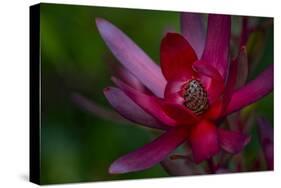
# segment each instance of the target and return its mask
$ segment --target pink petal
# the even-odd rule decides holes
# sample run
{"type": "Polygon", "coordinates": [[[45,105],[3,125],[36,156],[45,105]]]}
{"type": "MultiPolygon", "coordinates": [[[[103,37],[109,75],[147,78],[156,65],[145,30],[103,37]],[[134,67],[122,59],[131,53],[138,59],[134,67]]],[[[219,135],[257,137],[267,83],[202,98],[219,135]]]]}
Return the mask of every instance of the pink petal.
{"type": "MultiPolygon", "coordinates": [[[[179,104],[183,104],[184,103],[183,92],[183,87],[186,83],[186,81],[169,81],[166,86],[165,91],[165,100],[179,104]]],[[[188,78],[191,79],[192,79],[192,77],[188,78]]]]}
{"type": "Polygon", "coordinates": [[[218,153],[220,149],[219,146],[218,138],[217,129],[213,124],[205,120],[202,120],[199,124],[194,127],[189,138],[193,154],[193,158],[196,163],[198,163],[202,162],[202,161],[210,158],[214,155],[218,153]]]}
{"type": "Polygon", "coordinates": [[[122,117],[117,113],[98,104],[94,101],[87,98],[79,94],[75,93],[73,93],[71,97],[74,103],[83,109],[101,118],[106,120],[110,120],[114,122],[124,123],[128,123],[127,120],[122,117]]]}
{"type": "MultiPolygon", "coordinates": [[[[182,105],[170,102],[169,101],[157,98],[154,98],[148,95],[142,94],[144,98],[142,101],[146,98],[149,100],[151,100],[150,105],[147,105],[147,108],[145,107],[147,103],[143,102],[140,104],[139,105],[145,109],[149,108],[148,110],[151,114],[155,114],[155,117],[158,118],[164,122],[168,121],[171,124],[167,123],[169,125],[191,125],[196,124],[198,120],[197,116],[194,115],[192,111],[189,110],[182,105]],[[161,109],[158,108],[160,107],[161,109]]],[[[133,92],[134,89],[127,85],[123,82],[122,81],[115,78],[113,78],[113,80],[119,87],[125,91],[128,96],[133,96],[129,93],[133,92]]],[[[134,96],[132,99],[136,99],[134,96]]]]}
{"type": "Polygon", "coordinates": [[[181,27],[181,32],[189,43],[190,43],[196,53],[198,58],[200,59],[202,55],[205,43],[206,32],[205,31],[204,26],[202,22],[202,19],[200,14],[192,13],[181,13],[180,21],[181,27]]]}
{"type": "Polygon", "coordinates": [[[163,98],[166,81],[162,74],[160,69],[158,65],[140,48],[127,36],[120,30],[109,22],[100,18],[96,18],[96,24],[98,29],[102,37],[112,52],[115,56],[120,62],[125,67],[139,80],[149,89],[156,95],[163,98]]]}
{"type": "Polygon", "coordinates": [[[143,170],[149,168],[163,160],[170,153],[177,148],[180,144],[184,142],[186,138],[186,133],[184,129],[180,128],[176,128],[170,130],[163,134],[151,143],[147,144],[141,148],[124,156],[113,162],[108,171],[112,174],[118,174],[136,171],[143,170]]]}
{"type": "Polygon", "coordinates": [[[161,100],[163,101],[159,101],[159,105],[160,104],[162,108],[168,116],[176,120],[177,121],[177,125],[185,125],[183,126],[189,125],[193,125],[197,123],[198,123],[199,119],[194,113],[185,107],[185,106],[165,101],[161,100]]]}
{"type": "Polygon", "coordinates": [[[223,78],[225,78],[227,73],[228,65],[230,36],[231,30],[231,20],[230,16],[220,15],[209,15],[208,20],[207,38],[206,41],[205,48],[201,59],[209,63],[218,70],[223,78]]]}
{"type": "Polygon", "coordinates": [[[233,92],[245,85],[246,82],[248,77],[248,59],[246,49],[247,48],[243,46],[241,48],[237,58],[233,61],[231,62],[229,70],[229,74],[227,80],[226,87],[224,93],[224,101],[226,107],[230,101],[233,92]]]}
{"type": "Polygon", "coordinates": [[[148,113],[146,112],[141,108],[130,98],[121,90],[117,88],[111,87],[107,87],[109,88],[104,89],[104,93],[107,99],[112,106],[125,118],[141,125],[147,126],[153,128],[163,129],[167,129],[168,127],[166,126],[158,120],[156,119],[148,113]]]}
{"type": "Polygon", "coordinates": [[[188,42],[184,37],[179,34],[175,33],[169,33],[162,39],[161,43],[160,52],[160,56],[161,68],[164,75],[167,80],[173,80],[186,79],[186,77],[188,77],[193,74],[192,65],[192,63],[196,61],[197,57],[194,51],[188,42]]]}
{"type": "Polygon", "coordinates": [[[265,118],[259,118],[258,121],[258,130],[260,137],[260,139],[263,150],[268,168],[270,169],[268,170],[273,170],[274,166],[274,148],[273,141],[274,143],[273,132],[273,128],[265,118]]]}
{"type": "Polygon", "coordinates": [[[225,129],[218,129],[219,141],[221,146],[225,151],[236,154],[237,153],[238,153],[249,143],[250,139],[250,137],[238,132],[223,130],[225,129]]]}
{"type": "Polygon", "coordinates": [[[162,161],[161,164],[162,166],[169,175],[174,176],[180,176],[193,175],[197,175],[202,174],[204,173],[200,166],[195,163],[190,159],[189,160],[186,156],[186,159],[182,159],[172,160],[168,158],[162,161]]]}
{"type": "Polygon", "coordinates": [[[233,60],[235,61],[231,61],[229,69],[229,74],[227,80],[225,89],[224,94],[224,100],[226,106],[229,102],[232,95],[235,90],[236,86],[236,82],[238,75],[238,64],[237,60],[233,60]]]}
{"type": "Polygon", "coordinates": [[[132,74],[125,68],[121,66],[120,65],[117,69],[117,77],[121,78],[123,81],[132,87],[139,90],[139,91],[146,92],[146,89],[142,83],[132,74]]]}
{"type": "Polygon", "coordinates": [[[215,69],[212,65],[207,63],[207,62],[200,60],[198,61],[196,61],[193,65],[193,69],[197,72],[198,72],[200,79],[205,87],[205,88],[207,91],[208,95],[209,103],[212,104],[216,101],[218,97],[222,95],[224,88],[224,80],[220,74],[217,69],[215,69]]]}
{"type": "Polygon", "coordinates": [[[226,168],[222,168],[222,167],[218,169],[215,171],[215,174],[223,174],[230,173],[232,172],[228,169],[226,168]]]}
{"type": "Polygon", "coordinates": [[[221,75],[220,74],[217,69],[210,64],[209,64],[205,61],[199,60],[195,62],[194,62],[192,66],[194,70],[202,75],[206,76],[215,80],[217,80],[222,81],[223,79],[221,75]]]}
{"type": "Polygon", "coordinates": [[[242,108],[255,102],[271,92],[273,89],[273,65],[270,65],[267,69],[260,74],[255,80],[253,80],[235,92],[233,94],[227,107],[226,111],[226,115],[232,113],[241,109],[242,108]]]}
{"type": "Polygon", "coordinates": [[[153,96],[148,95],[141,92],[131,87],[120,80],[116,78],[113,77],[112,79],[114,83],[124,91],[126,95],[130,98],[145,111],[163,123],[163,124],[173,126],[177,125],[177,122],[173,119],[168,116],[164,111],[158,102],[160,100],[159,99],[153,96]]]}

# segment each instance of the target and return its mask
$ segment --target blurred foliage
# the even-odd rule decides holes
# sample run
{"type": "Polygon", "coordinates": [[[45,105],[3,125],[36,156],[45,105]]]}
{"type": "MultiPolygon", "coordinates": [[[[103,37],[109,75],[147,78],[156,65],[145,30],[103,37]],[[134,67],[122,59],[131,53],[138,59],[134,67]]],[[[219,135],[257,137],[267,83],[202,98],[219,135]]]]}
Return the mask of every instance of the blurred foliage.
{"type": "MultiPolygon", "coordinates": [[[[168,176],[159,164],[145,171],[119,175],[108,175],[108,168],[112,161],[150,141],[154,136],[148,130],[132,125],[126,125],[99,118],[78,108],[71,100],[71,94],[75,91],[86,96],[107,108],[111,109],[104,96],[102,91],[104,87],[111,85],[110,77],[114,71],[110,65],[118,63],[105,45],[100,36],[95,25],[95,17],[102,17],[113,23],[127,34],[157,62],[159,62],[159,46],[164,33],[169,30],[179,32],[179,13],[169,12],[98,7],[64,5],[54,4],[41,4],[41,56],[42,78],[42,123],[41,176],[43,184],[64,183],[87,181],[95,181],[162,177],[168,176]]],[[[257,70],[258,73],[268,64],[273,63],[273,36],[272,31],[267,34],[265,51],[257,70]]],[[[258,103],[257,112],[273,121],[273,95],[269,95],[258,103]]],[[[255,157],[255,151],[260,147],[257,142],[251,146],[249,155],[255,157]]],[[[239,18],[236,17],[233,33],[239,33],[239,18]]]]}

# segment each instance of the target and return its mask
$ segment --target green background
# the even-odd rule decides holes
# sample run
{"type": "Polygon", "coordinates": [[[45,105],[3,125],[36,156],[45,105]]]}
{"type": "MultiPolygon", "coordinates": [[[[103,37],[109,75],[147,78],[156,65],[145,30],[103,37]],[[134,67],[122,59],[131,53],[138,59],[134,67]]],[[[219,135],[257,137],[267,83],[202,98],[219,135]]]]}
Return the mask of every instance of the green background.
{"type": "MultiPolygon", "coordinates": [[[[159,46],[164,33],[170,30],[179,32],[179,13],[164,11],[140,10],[113,8],[48,4],[41,4],[41,16],[40,20],[41,36],[42,92],[42,105],[41,178],[41,184],[80,182],[80,181],[96,181],[160,177],[165,177],[169,175],[158,165],[148,170],[121,175],[108,175],[108,168],[112,161],[125,154],[147,143],[155,137],[153,132],[128,123],[118,123],[98,117],[79,108],[71,99],[72,93],[78,93],[85,96],[108,109],[112,110],[105,98],[102,91],[107,86],[113,85],[109,78],[114,72],[113,65],[118,63],[106,46],[98,33],[95,23],[95,18],[99,17],[107,19],[126,33],[154,60],[159,63],[159,46]]],[[[269,29],[264,39],[265,43],[259,65],[253,72],[253,77],[273,61],[273,38],[272,29],[269,29]]],[[[258,113],[273,121],[273,95],[271,94],[256,104],[258,113]]],[[[255,130],[253,130],[254,138],[247,150],[250,160],[255,156],[255,152],[259,146],[255,130]]],[[[233,33],[239,32],[240,28],[239,18],[234,17],[233,33]]]]}

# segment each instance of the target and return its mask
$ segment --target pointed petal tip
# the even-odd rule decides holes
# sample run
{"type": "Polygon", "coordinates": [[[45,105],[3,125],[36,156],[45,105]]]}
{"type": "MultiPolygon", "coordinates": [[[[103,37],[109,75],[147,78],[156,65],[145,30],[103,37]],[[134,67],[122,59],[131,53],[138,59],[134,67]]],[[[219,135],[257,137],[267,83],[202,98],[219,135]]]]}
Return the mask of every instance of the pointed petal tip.
{"type": "Polygon", "coordinates": [[[99,17],[96,17],[95,20],[96,26],[98,31],[101,32],[101,28],[103,27],[103,23],[108,22],[104,19],[99,17]]]}
{"type": "Polygon", "coordinates": [[[108,173],[114,175],[115,174],[111,167],[111,165],[108,170],[108,173]]]}
{"type": "Polygon", "coordinates": [[[151,142],[136,150],[121,157],[112,163],[109,169],[109,173],[114,174],[119,174],[131,172],[140,171],[150,168],[163,160],[173,151],[181,144],[186,140],[186,134],[183,128],[176,128],[171,130],[164,133],[160,136],[151,142]]]}
{"type": "Polygon", "coordinates": [[[231,97],[231,99],[227,107],[226,112],[224,115],[227,115],[239,110],[259,100],[273,91],[273,86],[274,78],[273,73],[274,75],[274,66],[275,65],[271,64],[261,73],[253,80],[234,92],[231,97]]]}
{"type": "Polygon", "coordinates": [[[108,170],[108,173],[113,175],[129,173],[129,172],[133,172],[145,170],[147,168],[136,168],[129,166],[127,165],[129,164],[123,163],[125,162],[121,159],[125,156],[122,157],[114,161],[110,166],[108,170]]]}
{"type": "Polygon", "coordinates": [[[111,90],[111,87],[107,87],[103,89],[103,93],[105,94],[111,90]]]}
{"type": "Polygon", "coordinates": [[[96,17],[95,20],[96,26],[98,31],[102,37],[102,38],[106,38],[109,37],[112,30],[111,27],[115,27],[112,24],[112,23],[105,19],[104,18],[96,17]]]}
{"type": "Polygon", "coordinates": [[[96,23],[98,23],[102,21],[103,19],[99,17],[96,17],[95,19],[96,23]]]}
{"type": "Polygon", "coordinates": [[[146,127],[159,129],[164,130],[168,129],[168,127],[161,122],[145,111],[139,106],[130,98],[120,89],[116,87],[108,87],[104,89],[104,94],[106,98],[113,108],[122,116],[126,119],[130,120],[130,121],[146,127]]]}
{"type": "Polygon", "coordinates": [[[117,163],[113,162],[110,166],[108,170],[108,173],[113,175],[116,174],[120,174],[128,172],[121,166],[117,164],[119,163],[117,163]]]}
{"type": "Polygon", "coordinates": [[[108,22],[108,21],[102,18],[98,17],[95,18],[96,25],[98,25],[98,26],[102,24],[103,23],[108,22]]]}
{"type": "Polygon", "coordinates": [[[110,77],[110,78],[113,83],[117,85],[118,85],[119,81],[119,79],[117,77],[113,76],[110,77]]]}
{"type": "Polygon", "coordinates": [[[120,63],[130,72],[144,85],[156,95],[162,97],[164,92],[166,81],[164,77],[161,72],[160,67],[128,36],[112,23],[102,18],[96,18],[96,23],[97,29],[105,43],[110,50],[120,63]]]}

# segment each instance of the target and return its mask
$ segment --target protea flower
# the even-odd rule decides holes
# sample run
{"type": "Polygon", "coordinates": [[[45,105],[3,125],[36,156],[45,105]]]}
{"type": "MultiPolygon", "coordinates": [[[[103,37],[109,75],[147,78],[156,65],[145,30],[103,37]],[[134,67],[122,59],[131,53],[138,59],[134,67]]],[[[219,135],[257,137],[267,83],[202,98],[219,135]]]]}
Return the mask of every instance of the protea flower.
{"type": "Polygon", "coordinates": [[[181,26],[182,34],[168,32],[162,40],[160,50],[160,67],[140,48],[127,36],[115,26],[101,18],[95,19],[98,29],[102,37],[111,51],[120,62],[143,87],[135,87],[130,80],[123,81],[115,77],[111,78],[118,87],[108,87],[104,89],[104,94],[112,106],[123,116],[129,120],[147,127],[163,130],[165,132],[152,142],[147,144],[141,148],[118,159],[109,168],[109,173],[125,173],[149,168],[161,161],[181,144],[186,141],[190,144],[194,161],[198,163],[211,158],[222,149],[231,153],[238,153],[249,141],[249,137],[241,133],[223,129],[219,127],[224,117],[258,100],[272,91],[273,87],[273,66],[271,65],[256,78],[235,91],[236,81],[239,74],[237,65],[243,62],[246,53],[245,48],[241,48],[240,57],[235,61],[230,61],[229,47],[231,30],[231,17],[224,15],[209,15],[207,31],[205,32],[199,15],[186,13],[181,15],[181,26]]]}

